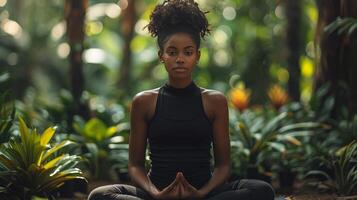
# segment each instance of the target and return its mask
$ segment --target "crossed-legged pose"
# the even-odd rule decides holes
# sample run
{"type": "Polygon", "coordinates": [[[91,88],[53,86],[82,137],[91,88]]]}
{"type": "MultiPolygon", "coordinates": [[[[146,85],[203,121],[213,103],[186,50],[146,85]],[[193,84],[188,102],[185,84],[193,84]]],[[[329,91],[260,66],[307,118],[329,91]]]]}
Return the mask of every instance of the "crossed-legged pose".
{"type": "Polygon", "coordinates": [[[207,19],[204,13],[193,0],[166,0],[161,4],[157,5],[151,15],[150,22],[147,27],[152,36],[157,37],[159,59],[164,65],[168,75],[168,81],[162,87],[138,93],[133,99],[131,113],[131,129],[129,147],[129,174],[136,186],[120,184],[104,186],[97,188],[90,193],[88,200],[144,200],[160,199],[164,200],[181,199],[235,200],[274,200],[274,192],[271,186],[263,181],[243,179],[227,183],[227,179],[230,175],[230,148],[228,124],[228,112],[227,101],[224,95],[220,92],[199,87],[192,80],[193,71],[200,58],[200,40],[206,36],[209,32],[207,19]],[[151,164],[149,172],[145,171],[145,153],[148,145],[151,164]],[[211,150],[213,150],[213,166],[211,166],[211,150]]]}

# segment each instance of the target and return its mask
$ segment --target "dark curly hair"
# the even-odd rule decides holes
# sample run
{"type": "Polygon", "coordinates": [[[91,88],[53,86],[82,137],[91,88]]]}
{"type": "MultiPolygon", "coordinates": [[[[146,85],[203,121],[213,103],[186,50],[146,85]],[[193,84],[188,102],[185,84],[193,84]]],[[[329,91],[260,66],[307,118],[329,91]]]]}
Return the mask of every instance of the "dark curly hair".
{"type": "Polygon", "coordinates": [[[198,49],[200,46],[200,39],[204,37],[211,32],[208,27],[209,25],[207,19],[205,15],[207,13],[200,10],[197,3],[192,0],[166,0],[161,4],[157,5],[153,11],[150,17],[150,21],[147,27],[149,31],[153,37],[159,37],[157,38],[159,48],[162,49],[164,44],[169,36],[174,33],[181,32],[188,33],[192,38],[196,44],[198,49]]]}

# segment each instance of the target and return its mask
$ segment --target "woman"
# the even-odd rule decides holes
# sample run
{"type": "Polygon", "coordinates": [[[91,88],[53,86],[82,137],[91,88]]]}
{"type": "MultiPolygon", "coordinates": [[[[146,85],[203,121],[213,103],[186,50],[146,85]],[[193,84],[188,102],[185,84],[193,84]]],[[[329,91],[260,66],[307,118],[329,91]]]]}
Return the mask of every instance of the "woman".
{"type": "Polygon", "coordinates": [[[218,199],[231,200],[270,200],[274,198],[274,193],[270,185],[264,182],[256,180],[239,180],[229,183],[225,182],[230,174],[230,147],[228,129],[228,111],[226,97],[219,92],[198,87],[192,80],[192,73],[200,57],[200,40],[209,33],[208,24],[205,14],[193,0],[166,0],[155,8],[150,18],[148,29],[153,36],[157,36],[159,49],[158,54],[160,60],[165,66],[168,76],[168,83],[159,88],[141,92],[134,97],[131,112],[131,130],[129,146],[129,173],[133,181],[138,187],[120,184],[100,187],[91,192],[89,199],[94,200],[100,199],[104,200],[131,199],[205,199],[214,200],[218,199]],[[149,147],[151,163],[150,171],[146,173],[144,165],[147,143],[149,147]],[[213,173],[211,169],[211,144],[213,144],[214,162],[213,173]]]}

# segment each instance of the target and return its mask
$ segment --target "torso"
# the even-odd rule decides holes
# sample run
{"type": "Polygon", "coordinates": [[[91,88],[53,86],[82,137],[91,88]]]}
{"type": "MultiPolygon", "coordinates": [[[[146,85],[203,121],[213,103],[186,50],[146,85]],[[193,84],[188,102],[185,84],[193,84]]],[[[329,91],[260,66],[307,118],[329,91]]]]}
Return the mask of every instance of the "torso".
{"type": "Polygon", "coordinates": [[[166,186],[174,179],[176,172],[182,171],[186,177],[194,186],[199,188],[210,178],[211,174],[210,164],[212,156],[210,152],[212,145],[213,134],[212,123],[214,119],[214,114],[213,103],[210,102],[210,93],[214,91],[198,87],[194,84],[190,84],[186,89],[177,89],[167,85],[151,90],[145,91],[146,101],[142,102],[145,106],[145,111],[144,115],[147,126],[147,137],[149,149],[149,155],[152,165],[150,169],[149,176],[156,186],[160,188],[166,186]]]}
{"type": "MultiPolygon", "coordinates": [[[[153,117],[155,113],[157,98],[158,98],[159,90],[161,88],[154,88],[156,89],[148,90],[144,91],[145,94],[146,92],[147,98],[145,98],[145,102],[148,106],[147,105],[147,110],[145,111],[146,121],[149,122],[153,117]]],[[[210,95],[217,91],[212,90],[204,89],[206,88],[201,88],[201,91],[202,101],[205,113],[208,118],[211,122],[214,120],[214,110],[212,104],[210,104],[210,95]]]]}

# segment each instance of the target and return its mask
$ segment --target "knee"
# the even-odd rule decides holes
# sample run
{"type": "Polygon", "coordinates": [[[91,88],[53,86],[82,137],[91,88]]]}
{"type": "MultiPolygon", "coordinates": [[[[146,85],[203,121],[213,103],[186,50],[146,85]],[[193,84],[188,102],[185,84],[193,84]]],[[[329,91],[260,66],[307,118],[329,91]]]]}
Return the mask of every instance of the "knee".
{"type": "Polygon", "coordinates": [[[108,194],[110,197],[110,192],[111,194],[114,186],[110,185],[106,185],[108,186],[104,186],[98,187],[91,191],[88,197],[88,200],[99,200],[108,199],[108,194]]]}
{"type": "Polygon", "coordinates": [[[88,200],[98,200],[102,198],[104,193],[103,188],[104,187],[99,187],[91,191],[88,197],[88,200]]]}
{"type": "Polygon", "coordinates": [[[271,185],[264,181],[257,180],[256,182],[256,186],[255,190],[257,191],[253,192],[257,195],[257,198],[255,199],[264,200],[273,200],[275,195],[274,189],[273,189],[271,185]]]}

